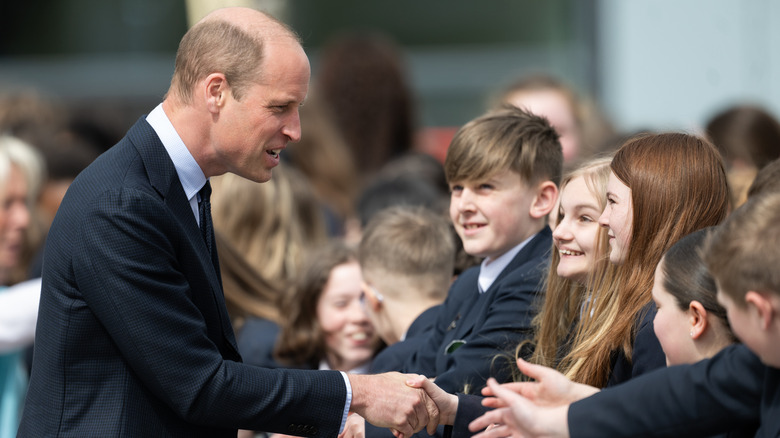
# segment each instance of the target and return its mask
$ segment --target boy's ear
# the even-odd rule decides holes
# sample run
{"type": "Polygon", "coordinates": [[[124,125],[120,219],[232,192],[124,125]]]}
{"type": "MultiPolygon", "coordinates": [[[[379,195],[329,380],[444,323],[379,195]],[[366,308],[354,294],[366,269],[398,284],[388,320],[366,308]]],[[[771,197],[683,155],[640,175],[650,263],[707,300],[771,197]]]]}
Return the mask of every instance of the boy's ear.
{"type": "Polygon", "coordinates": [[[699,302],[694,300],[690,302],[688,311],[691,325],[691,338],[695,340],[702,336],[708,328],[707,312],[703,305],[699,302]]]}
{"type": "Polygon", "coordinates": [[[753,307],[759,319],[760,327],[763,330],[768,330],[772,324],[774,318],[777,311],[774,307],[771,299],[766,294],[755,291],[748,291],[745,296],[745,300],[748,306],[749,307],[753,307]]]}
{"type": "Polygon", "coordinates": [[[547,216],[557,204],[558,192],[558,188],[556,184],[551,181],[544,181],[537,186],[535,198],[531,204],[530,213],[531,217],[537,219],[547,216]]]}

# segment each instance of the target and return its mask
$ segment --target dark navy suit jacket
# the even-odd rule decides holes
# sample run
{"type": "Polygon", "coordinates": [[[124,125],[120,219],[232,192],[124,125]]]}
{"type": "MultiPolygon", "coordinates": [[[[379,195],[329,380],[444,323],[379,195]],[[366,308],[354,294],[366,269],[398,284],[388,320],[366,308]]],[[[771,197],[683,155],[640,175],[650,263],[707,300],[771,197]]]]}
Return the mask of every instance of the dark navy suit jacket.
{"type": "Polygon", "coordinates": [[[548,265],[551,242],[551,230],[546,226],[534,236],[501,273],[486,292],[479,294],[477,283],[480,267],[474,267],[463,272],[453,284],[426,342],[421,343],[399,371],[417,373],[436,378],[436,383],[449,393],[462,392],[467,384],[473,393],[485,386],[487,378],[492,376],[501,381],[508,381],[511,377],[508,364],[517,344],[531,335],[531,321],[536,311],[535,305],[548,265]],[[506,360],[493,360],[501,353],[509,354],[506,360]]]}
{"type": "Polygon", "coordinates": [[[418,348],[420,343],[424,343],[432,330],[438,314],[443,305],[437,305],[429,308],[419,315],[413,322],[408,329],[404,340],[388,346],[381,351],[372,361],[370,373],[379,373],[399,370],[408,357],[418,348]]]}
{"type": "Polygon", "coordinates": [[[220,280],[172,162],[152,128],[143,118],[133,126],[124,139],[94,162],[71,184],[47,237],[33,370],[19,435],[23,437],[169,437],[235,437],[237,428],[332,437],[338,433],[346,397],[346,386],[340,373],[291,370],[268,370],[241,363],[221,289],[220,280]]]}

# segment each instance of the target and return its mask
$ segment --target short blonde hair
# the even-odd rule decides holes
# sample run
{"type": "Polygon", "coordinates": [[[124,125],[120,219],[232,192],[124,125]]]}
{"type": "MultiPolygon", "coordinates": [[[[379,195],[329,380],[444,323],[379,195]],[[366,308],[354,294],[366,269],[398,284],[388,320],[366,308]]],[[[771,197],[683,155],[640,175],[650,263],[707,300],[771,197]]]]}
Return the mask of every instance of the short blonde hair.
{"type": "Polygon", "coordinates": [[[421,287],[414,293],[421,293],[431,298],[444,298],[453,275],[456,246],[450,224],[443,215],[437,213],[426,207],[394,206],[382,210],[372,217],[363,233],[359,247],[358,256],[361,267],[365,270],[382,270],[391,274],[411,279],[421,287]]]}
{"type": "Polygon", "coordinates": [[[547,180],[553,181],[557,185],[560,180],[563,157],[558,135],[546,119],[512,106],[505,106],[500,109],[492,111],[465,124],[455,135],[447,152],[444,166],[448,183],[473,181],[486,179],[501,171],[510,170],[520,175],[526,183],[531,184],[547,180]]]}
{"type": "Polygon", "coordinates": [[[739,306],[745,306],[744,298],[747,291],[759,291],[780,294],[780,251],[777,247],[777,243],[780,239],[780,193],[768,192],[749,199],[746,203],[736,210],[709,236],[702,252],[702,256],[710,272],[716,280],[719,290],[729,296],[739,306]]]}

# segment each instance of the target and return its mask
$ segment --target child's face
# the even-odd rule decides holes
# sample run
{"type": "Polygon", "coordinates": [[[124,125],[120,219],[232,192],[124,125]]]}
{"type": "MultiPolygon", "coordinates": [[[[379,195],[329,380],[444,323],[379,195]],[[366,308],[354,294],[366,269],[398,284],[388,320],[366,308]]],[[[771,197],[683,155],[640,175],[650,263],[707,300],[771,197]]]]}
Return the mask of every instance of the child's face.
{"type": "Polygon", "coordinates": [[[652,291],[652,297],[657,309],[653,325],[655,334],[659,341],[666,356],[667,365],[676,365],[696,362],[704,358],[700,355],[694,345],[691,334],[691,315],[679,308],[676,298],[665,290],[663,286],[665,279],[662,267],[663,259],[657,267],[652,291]]]}
{"type": "Polygon", "coordinates": [[[622,264],[625,260],[628,254],[632,228],[633,214],[633,210],[631,198],[631,190],[612,173],[610,173],[609,181],[607,187],[607,204],[599,220],[601,226],[608,228],[609,242],[611,250],[610,253],[610,261],[615,264],[622,264]]]}
{"type": "Polygon", "coordinates": [[[329,365],[335,369],[347,371],[366,363],[372,357],[378,341],[374,330],[360,301],[362,278],[360,268],[357,262],[350,262],[335,267],[331,272],[317,306],[317,314],[318,320],[324,334],[329,365]]]}
{"type": "Polygon", "coordinates": [[[456,231],[462,240],[465,251],[472,256],[495,258],[500,256],[538,231],[533,228],[530,208],[536,193],[523,181],[520,175],[509,170],[504,170],[483,181],[463,182],[450,184],[451,192],[450,215],[456,231]]]}
{"type": "Polygon", "coordinates": [[[563,189],[560,194],[559,221],[553,233],[553,238],[560,255],[560,260],[557,267],[557,274],[561,277],[577,281],[584,284],[597,256],[596,252],[598,233],[600,228],[597,221],[602,212],[598,200],[591,192],[583,176],[571,180],[563,189]]]}

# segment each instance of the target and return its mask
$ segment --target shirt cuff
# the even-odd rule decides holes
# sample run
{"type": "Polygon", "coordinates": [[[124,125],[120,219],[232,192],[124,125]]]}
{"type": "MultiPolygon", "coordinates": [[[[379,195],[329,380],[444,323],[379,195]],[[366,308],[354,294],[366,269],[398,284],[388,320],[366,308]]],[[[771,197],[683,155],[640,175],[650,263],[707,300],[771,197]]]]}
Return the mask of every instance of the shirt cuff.
{"type": "Polygon", "coordinates": [[[346,400],[341,422],[339,430],[340,435],[343,431],[345,426],[346,420],[349,414],[349,410],[351,406],[352,396],[352,390],[350,382],[348,377],[346,373],[342,371],[340,371],[345,382],[346,388],[346,400]]]}

